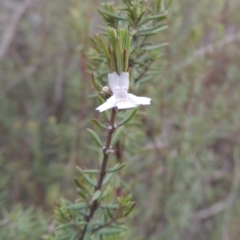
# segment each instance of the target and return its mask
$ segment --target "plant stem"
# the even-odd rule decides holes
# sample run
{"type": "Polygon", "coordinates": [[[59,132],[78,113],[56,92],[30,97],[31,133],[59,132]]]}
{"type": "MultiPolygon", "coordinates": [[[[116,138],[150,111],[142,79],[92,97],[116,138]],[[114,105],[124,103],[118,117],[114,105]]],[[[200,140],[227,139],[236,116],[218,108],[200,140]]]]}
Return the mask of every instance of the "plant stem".
{"type": "MultiPolygon", "coordinates": [[[[110,149],[111,145],[112,136],[116,128],[114,125],[115,125],[115,120],[117,112],[118,111],[114,108],[112,108],[111,116],[108,129],[107,134],[106,144],[103,150],[103,158],[100,173],[99,175],[97,184],[95,188],[95,191],[101,190],[102,184],[103,181],[106,174],[106,170],[109,156],[108,150],[110,149]]],[[[79,239],[79,240],[83,240],[86,233],[87,228],[90,221],[93,218],[94,214],[98,207],[98,200],[94,200],[91,204],[89,213],[85,218],[85,220],[87,223],[84,228],[79,239]]]]}

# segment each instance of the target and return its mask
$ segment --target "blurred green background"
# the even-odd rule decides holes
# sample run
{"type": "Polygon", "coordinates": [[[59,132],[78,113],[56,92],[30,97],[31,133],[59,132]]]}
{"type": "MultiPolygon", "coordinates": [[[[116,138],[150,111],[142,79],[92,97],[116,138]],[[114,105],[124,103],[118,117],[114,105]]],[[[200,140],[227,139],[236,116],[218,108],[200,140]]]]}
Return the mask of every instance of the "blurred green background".
{"type": "MultiPolygon", "coordinates": [[[[127,164],[123,177],[123,191],[132,192],[137,204],[134,212],[128,222],[133,240],[220,240],[240,240],[240,200],[239,196],[240,172],[240,40],[240,0],[182,0],[172,1],[168,15],[168,30],[155,37],[154,42],[168,41],[170,45],[161,51],[161,57],[158,64],[162,72],[155,80],[140,86],[139,93],[152,98],[152,104],[148,107],[143,107],[144,115],[135,117],[141,123],[140,127],[128,127],[124,139],[124,152],[122,158],[127,164]]],[[[89,168],[96,166],[97,153],[92,151],[90,142],[85,129],[91,125],[91,117],[101,117],[95,110],[98,105],[97,100],[89,97],[93,92],[87,66],[86,52],[91,45],[90,36],[100,31],[101,18],[96,9],[102,7],[99,0],[60,0],[56,1],[42,0],[0,0],[0,210],[0,240],[12,240],[39,239],[53,228],[52,217],[54,209],[54,203],[62,197],[74,200],[77,196],[74,185],[75,164],[89,168]]],[[[116,4],[123,5],[120,0],[116,4]]],[[[149,6],[156,1],[151,0],[149,6]]]]}

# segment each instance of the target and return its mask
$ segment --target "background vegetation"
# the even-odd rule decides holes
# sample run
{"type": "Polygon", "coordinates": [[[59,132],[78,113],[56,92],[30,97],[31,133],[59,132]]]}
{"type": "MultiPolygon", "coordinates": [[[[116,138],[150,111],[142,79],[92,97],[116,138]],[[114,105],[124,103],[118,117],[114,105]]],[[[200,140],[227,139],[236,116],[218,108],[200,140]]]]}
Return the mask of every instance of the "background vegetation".
{"type": "MultiPolygon", "coordinates": [[[[240,204],[239,194],[240,172],[240,123],[240,86],[239,82],[240,70],[239,66],[240,58],[240,2],[236,0],[209,0],[202,1],[182,0],[172,2],[168,15],[168,30],[153,38],[154,42],[169,42],[169,46],[160,50],[162,56],[157,63],[162,73],[151,81],[144,84],[134,93],[152,97],[152,104],[144,110],[145,114],[136,117],[141,125],[136,128],[128,127],[123,145],[123,161],[128,160],[124,173],[125,185],[116,191],[132,192],[137,204],[129,222],[131,239],[136,240],[146,239],[207,240],[239,240],[240,204]]],[[[88,136],[85,129],[90,125],[90,118],[100,116],[94,109],[98,106],[97,100],[91,97],[92,91],[90,76],[87,71],[88,62],[85,54],[91,45],[90,36],[98,32],[101,18],[97,11],[100,6],[100,1],[67,0],[49,1],[45,0],[33,1],[1,0],[0,6],[0,177],[0,239],[15,240],[38,239],[53,229],[52,216],[55,202],[62,197],[74,200],[76,196],[73,180],[76,165],[89,168],[96,164],[88,136]]],[[[122,1],[114,1],[119,5],[122,1]]],[[[150,5],[156,1],[149,1],[150,5]]]]}

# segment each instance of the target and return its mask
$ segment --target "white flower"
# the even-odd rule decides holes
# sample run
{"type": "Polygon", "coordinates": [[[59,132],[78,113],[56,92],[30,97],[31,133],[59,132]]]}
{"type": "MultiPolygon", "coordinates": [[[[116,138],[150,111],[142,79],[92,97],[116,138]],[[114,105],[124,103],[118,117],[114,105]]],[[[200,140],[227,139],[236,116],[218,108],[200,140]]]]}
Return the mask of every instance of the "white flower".
{"type": "Polygon", "coordinates": [[[128,93],[129,85],[129,73],[127,72],[122,72],[119,77],[119,75],[116,72],[108,74],[108,78],[109,86],[113,94],[110,98],[106,100],[106,102],[101,105],[97,108],[95,109],[101,112],[111,108],[116,107],[119,109],[133,108],[141,104],[144,105],[149,105],[151,100],[150,98],[144,97],[139,97],[128,93]]]}

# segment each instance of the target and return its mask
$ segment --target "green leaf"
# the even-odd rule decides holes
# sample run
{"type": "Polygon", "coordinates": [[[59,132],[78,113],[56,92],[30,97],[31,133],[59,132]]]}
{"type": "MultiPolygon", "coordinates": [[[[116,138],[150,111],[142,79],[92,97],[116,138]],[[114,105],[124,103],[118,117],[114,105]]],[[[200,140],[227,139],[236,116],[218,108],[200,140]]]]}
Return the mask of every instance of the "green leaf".
{"type": "Polygon", "coordinates": [[[113,146],[118,142],[122,135],[123,134],[124,126],[121,126],[117,128],[113,136],[112,142],[112,146],[113,146]]]}
{"type": "Polygon", "coordinates": [[[98,92],[102,91],[102,86],[98,83],[94,74],[92,73],[91,77],[92,81],[92,84],[96,91],[100,91],[98,92]]]}
{"type": "Polygon", "coordinates": [[[93,227],[91,223],[92,222],[89,222],[87,228],[85,235],[83,240],[90,240],[91,238],[93,227]]]}
{"type": "Polygon", "coordinates": [[[70,228],[72,224],[73,223],[63,223],[65,224],[61,224],[56,227],[55,230],[57,230],[66,228],[70,228]]]}
{"type": "Polygon", "coordinates": [[[136,114],[138,110],[138,108],[136,108],[128,114],[124,119],[120,121],[119,126],[121,126],[129,122],[136,114]]]}
{"type": "Polygon", "coordinates": [[[101,195],[101,190],[97,190],[92,197],[92,199],[90,200],[94,201],[99,199],[101,195]]]}
{"type": "Polygon", "coordinates": [[[82,202],[83,203],[78,203],[66,206],[65,208],[67,209],[78,210],[83,209],[88,207],[87,204],[82,202]]]}
{"type": "Polygon", "coordinates": [[[159,27],[154,30],[148,30],[151,28],[147,29],[146,29],[139,31],[139,34],[137,35],[142,36],[148,36],[153,35],[168,28],[168,26],[161,26],[159,27]]]}
{"type": "Polygon", "coordinates": [[[92,118],[94,119],[91,119],[93,123],[97,126],[102,129],[107,129],[107,126],[106,126],[98,121],[99,120],[92,118]]]}
{"type": "Polygon", "coordinates": [[[105,171],[108,173],[112,172],[116,172],[120,170],[124,167],[125,167],[126,164],[124,163],[122,164],[118,164],[111,168],[105,171]]]}
{"type": "Polygon", "coordinates": [[[103,143],[102,142],[96,133],[91,129],[87,128],[87,130],[94,141],[101,149],[103,147],[103,143]]]}
{"type": "Polygon", "coordinates": [[[85,174],[81,168],[77,166],[76,168],[81,175],[84,180],[92,186],[95,187],[96,185],[96,180],[94,180],[91,178],[86,174],[85,174]]]}
{"type": "Polygon", "coordinates": [[[103,204],[99,205],[100,208],[105,209],[115,210],[119,208],[119,205],[117,204],[103,204]]]}
{"type": "Polygon", "coordinates": [[[128,210],[124,213],[124,217],[126,217],[131,213],[134,208],[136,204],[135,202],[131,202],[131,205],[128,210]]]}
{"type": "Polygon", "coordinates": [[[68,240],[75,240],[79,233],[78,232],[74,232],[72,235],[72,237],[68,240]]]}
{"type": "Polygon", "coordinates": [[[116,14],[111,13],[106,11],[98,10],[99,12],[103,17],[108,16],[119,20],[126,21],[126,18],[120,16],[116,14]]]}
{"type": "Polygon", "coordinates": [[[124,231],[122,230],[126,230],[125,229],[110,227],[106,228],[104,228],[98,231],[98,234],[101,235],[119,234],[120,233],[124,231]]]}
{"type": "Polygon", "coordinates": [[[87,170],[83,170],[81,171],[85,174],[97,174],[101,171],[97,169],[88,169],[87,170]]]}
{"type": "Polygon", "coordinates": [[[79,187],[77,190],[78,194],[82,197],[82,199],[86,200],[87,195],[86,197],[87,194],[81,189],[79,187]]]}
{"type": "Polygon", "coordinates": [[[87,222],[85,221],[78,221],[74,223],[78,226],[82,226],[87,224],[87,222]]]}
{"type": "Polygon", "coordinates": [[[102,47],[102,49],[104,53],[107,60],[107,62],[110,69],[110,57],[108,49],[105,43],[101,37],[99,37],[99,40],[102,47]]]}
{"type": "Polygon", "coordinates": [[[140,22],[139,24],[141,25],[142,24],[147,22],[151,20],[155,20],[160,21],[166,19],[167,15],[168,14],[158,14],[156,15],[149,16],[147,17],[143,17],[140,22]]]}
{"type": "Polygon", "coordinates": [[[153,50],[161,48],[166,46],[170,44],[168,43],[162,43],[162,44],[147,46],[141,48],[144,50],[153,50]]]}
{"type": "Polygon", "coordinates": [[[72,233],[67,233],[69,234],[59,236],[59,237],[53,239],[56,240],[68,240],[72,237],[72,233]]]}
{"type": "Polygon", "coordinates": [[[111,172],[107,174],[104,179],[102,184],[103,186],[107,184],[108,182],[109,184],[109,181],[113,178],[116,173],[117,172],[111,172]]]}

